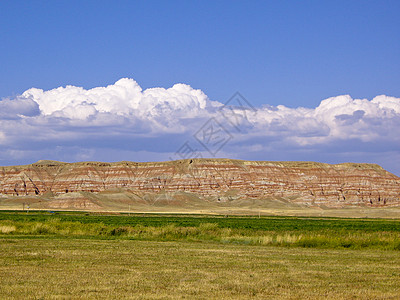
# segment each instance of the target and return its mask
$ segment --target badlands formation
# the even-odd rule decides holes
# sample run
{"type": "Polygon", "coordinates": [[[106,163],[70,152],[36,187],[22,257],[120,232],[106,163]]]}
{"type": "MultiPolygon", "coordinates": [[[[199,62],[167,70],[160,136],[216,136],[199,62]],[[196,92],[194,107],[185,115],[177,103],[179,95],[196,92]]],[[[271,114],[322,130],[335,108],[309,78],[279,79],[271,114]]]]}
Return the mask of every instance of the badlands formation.
{"type": "Polygon", "coordinates": [[[117,210],[138,209],[148,206],[163,207],[213,207],[233,204],[237,207],[256,204],[258,208],[269,205],[272,201],[305,207],[328,208],[359,207],[389,207],[400,206],[400,178],[386,171],[378,165],[347,163],[333,165],[313,162],[286,162],[246,161],[227,159],[191,159],[175,161],[147,163],[125,162],[110,163],[94,162],[66,163],[51,161],[40,161],[31,165],[0,167],[0,207],[7,204],[22,205],[29,204],[33,207],[45,209],[51,208],[60,209],[91,209],[96,210],[113,207],[117,210]]]}

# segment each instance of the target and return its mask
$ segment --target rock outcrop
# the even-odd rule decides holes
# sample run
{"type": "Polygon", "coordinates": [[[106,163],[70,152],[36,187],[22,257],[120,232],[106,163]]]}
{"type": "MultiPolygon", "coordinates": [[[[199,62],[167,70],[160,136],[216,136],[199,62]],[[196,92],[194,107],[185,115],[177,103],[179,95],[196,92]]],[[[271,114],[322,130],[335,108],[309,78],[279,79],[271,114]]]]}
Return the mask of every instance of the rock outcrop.
{"type": "Polygon", "coordinates": [[[192,159],[167,162],[145,163],[126,162],[108,163],[95,162],[65,163],[49,161],[40,161],[34,164],[22,166],[0,167],[0,194],[4,197],[14,196],[41,195],[48,193],[55,195],[82,192],[97,193],[115,189],[121,189],[134,192],[172,194],[178,192],[185,192],[194,194],[209,201],[227,202],[239,199],[280,199],[294,203],[310,206],[341,207],[358,205],[373,206],[400,206],[400,178],[386,171],[378,165],[347,163],[334,165],[311,162],[283,162],[245,161],[226,159],[192,159]]]}

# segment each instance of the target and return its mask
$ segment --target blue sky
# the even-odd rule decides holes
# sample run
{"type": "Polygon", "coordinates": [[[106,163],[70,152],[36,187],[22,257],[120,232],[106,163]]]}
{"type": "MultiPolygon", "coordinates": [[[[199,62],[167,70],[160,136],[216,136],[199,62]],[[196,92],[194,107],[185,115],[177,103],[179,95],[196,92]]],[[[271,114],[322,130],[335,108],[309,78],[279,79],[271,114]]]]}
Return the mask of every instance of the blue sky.
{"type": "MultiPolygon", "coordinates": [[[[397,109],[400,92],[400,1],[119,1],[1,1],[0,7],[0,100],[2,126],[0,130],[0,165],[34,162],[38,157],[72,161],[84,159],[97,160],[165,160],[196,132],[213,114],[213,108],[227,101],[237,90],[257,109],[264,107],[264,111],[250,119],[256,123],[255,128],[249,130],[247,139],[239,133],[218,155],[236,158],[268,160],[316,160],[335,163],[347,161],[376,162],[400,175],[400,141],[389,134],[399,131],[397,109]],[[94,113],[80,107],[67,105],[74,103],[75,92],[42,96],[21,94],[33,87],[47,91],[70,85],[86,90],[112,85],[122,78],[132,78],[144,90],[155,87],[168,89],[179,83],[189,85],[194,91],[177,88],[167,93],[161,90],[151,97],[159,99],[147,108],[148,99],[134,94],[147,104],[140,105],[153,113],[149,116],[130,106],[114,105],[125,111],[124,119],[108,125],[94,118],[94,113]],[[323,99],[350,94],[350,99],[341,100],[341,108],[335,108],[334,122],[321,120],[333,115],[315,111],[323,99]],[[17,127],[10,121],[30,128],[30,133],[40,130],[46,134],[30,142],[31,150],[12,129],[17,127]],[[70,122],[77,113],[74,109],[85,112],[86,124],[70,122]],[[169,116],[157,115],[161,103],[169,103],[171,111],[169,116]],[[277,108],[280,104],[293,110],[281,109],[275,118],[265,107],[277,108]],[[209,103],[204,106],[196,95],[195,90],[201,90],[209,103]],[[64,103],[57,106],[62,113],[45,108],[58,101],[64,103]],[[93,136],[97,129],[108,133],[101,138],[93,136]],[[180,120],[178,125],[167,118],[172,115],[180,120]],[[368,99],[368,103],[355,104],[355,99],[368,99]],[[390,98],[372,102],[379,94],[390,98]],[[294,131],[306,123],[308,128],[300,132],[294,131]],[[188,117],[188,111],[198,111],[197,115],[188,117]],[[315,131],[326,127],[330,133],[315,131]],[[56,138],[66,132],[63,142],[56,138]],[[298,106],[311,110],[307,112],[299,111],[298,106]],[[27,112],[22,118],[19,109],[27,112]],[[350,125],[354,120],[360,127],[350,125]],[[134,120],[128,116],[142,116],[134,120]],[[9,112],[15,113],[15,117],[9,117],[9,112]],[[104,137],[113,143],[103,142],[104,137]],[[190,98],[192,102],[181,104],[190,98]],[[183,121],[189,119],[190,126],[183,121]],[[367,135],[369,125],[371,136],[367,135]]],[[[105,107],[104,101],[95,105],[96,112],[121,117],[122,112],[105,107]]],[[[124,81],[122,85],[128,90],[135,87],[124,81]]],[[[121,96],[118,101],[132,101],[121,96]]]]}

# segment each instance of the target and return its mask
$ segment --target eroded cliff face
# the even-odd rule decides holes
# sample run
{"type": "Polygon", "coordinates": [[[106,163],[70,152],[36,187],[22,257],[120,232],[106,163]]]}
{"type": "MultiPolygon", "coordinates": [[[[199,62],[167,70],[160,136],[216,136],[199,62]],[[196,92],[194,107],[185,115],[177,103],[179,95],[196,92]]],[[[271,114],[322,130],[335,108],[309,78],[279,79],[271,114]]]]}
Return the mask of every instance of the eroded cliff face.
{"type": "Polygon", "coordinates": [[[0,193],[4,197],[11,196],[42,195],[47,193],[64,194],[79,192],[88,192],[95,193],[118,189],[134,192],[172,195],[177,192],[193,193],[209,201],[224,202],[245,198],[264,199],[281,199],[294,203],[312,206],[341,207],[351,205],[384,206],[400,206],[400,178],[373,164],[355,164],[349,163],[333,165],[310,162],[280,162],[246,161],[223,159],[194,159],[169,162],[147,163],[124,162],[112,163],[87,162],[77,163],[64,163],[48,161],[41,161],[31,165],[0,168],[0,193]]]}

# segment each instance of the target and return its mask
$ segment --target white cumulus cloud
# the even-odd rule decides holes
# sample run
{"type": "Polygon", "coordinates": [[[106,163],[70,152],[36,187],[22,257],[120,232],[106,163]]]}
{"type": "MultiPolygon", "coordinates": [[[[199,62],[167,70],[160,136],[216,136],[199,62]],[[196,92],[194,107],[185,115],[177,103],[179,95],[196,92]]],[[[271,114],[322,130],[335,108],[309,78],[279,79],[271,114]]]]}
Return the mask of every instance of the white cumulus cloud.
{"type": "MultiPolygon", "coordinates": [[[[315,108],[291,108],[281,105],[274,107],[266,105],[255,109],[245,109],[235,106],[224,106],[222,102],[212,101],[200,90],[185,84],[176,84],[169,88],[151,88],[143,90],[134,79],[123,78],[111,85],[89,89],[73,86],[61,87],[46,91],[36,88],[31,88],[13,99],[0,99],[0,151],[0,162],[11,162],[14,158],[6,156],[12,153],[27,153],[26,160],[35,160],[40,153],[55,153],[53,159],[65,157],[62,151],[82,151],[90,159],[104,158],[104,153],[112,160],[126,159],[135,160],[135,157],[120,157],[120,153],[172,153],[185,141],[189,139],[211,118],[215,118],[234,138],[220,153],[234,157],[251,159],[252,153],[259,153],[253,157],[259,159],[259,155],[265,152],[265,161],[274,156],[272,151],[277,151],[278,158],[284,149],[291,153],[298,151],[328,152],[337,155],[354,151],[400,153],[400,98],[381,95],[371,99],[354,99],[348,95],[335,96],[324,100],[315,108]],[[230,117],[235,119],[236,124],[232,124],[230,117]],[[103,154],[100,149],[106,149],[103,154]],[[116,156],[112,157],[113,150],[116,156]]],[[[206,149],[199,149],[206,154],[206,149]]],[[[312,154],[308,160],[313,160],[312,154]]]]}
{"type": "Polygon", "coordinates": [[[47,91],[35,88],[31,88],[23,93],[22,97],[35,101],[38,104],[42,114],[48,116],[56,115],[70,118],[85,119],[90,116],[100,113],[109,113],[124,116],[129,116],[133,114],[140,117],[153,117],[157,116],[163,112],[174,111],[176,112],[181,111],[193,115],[206,108],[209,101],[206,95],[200,90],[196,90],[185,84],[176,84],[172,87],[168,89],[162,88],[153,88],[144,90],[132,79],[125,78],[118,80],[115,84],[104,87],[97,87],[92,89],[86,90],[80,87],[71,86],[61,87],[47,91]]]}

